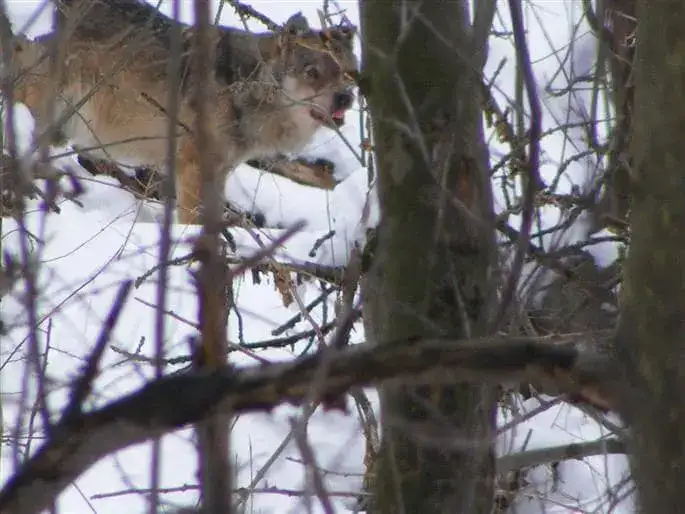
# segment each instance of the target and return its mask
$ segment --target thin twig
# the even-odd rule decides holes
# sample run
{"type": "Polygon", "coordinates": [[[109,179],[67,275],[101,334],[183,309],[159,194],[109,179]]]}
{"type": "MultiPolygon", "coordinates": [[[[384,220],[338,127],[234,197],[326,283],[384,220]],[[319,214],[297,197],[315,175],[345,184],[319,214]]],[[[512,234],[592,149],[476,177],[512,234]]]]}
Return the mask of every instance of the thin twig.
{"type": "MultiPolygon", "coordinates": [[[[171,266],[175,266],[185,264],[193,260],[195,256],[194,251],[183,256],[161,262],[154,266],[138,277],[136,279],[134,283],[136,288],[140,287],[144,281],[157,271],[160,270],[164,270],[166,275],[166,270],[171,266]]],[[[160,273],[160,282],[165,283],[167,278],[160,273]]],[[[165,257],[168,257],[168,249],[165,257]]],[[[162,256],[160,254],[160,261],[162,256]]]]}
{"type": "Polygon", "coordinates": [[[499,307],[493,324],[496,331],[505,320],[516,290],[519,278],[527,252],[535,209],[535,199],[541,179],[539,171],[540,141],[542,118],[540,102],[525,34],[521,4],[520,0],[509,0],[509,4],[516,49],[518,64],[522,73],[530,110],[529,150],[525,168],[528,175],[522,178],[526,184],[521,226],[519,239],[507,282],[503,290],[499,307]]]}
{"type": "Polygon", "coordinates": [[[84,402],[91,393],[93,384],[99,370],[99,364],[102,356],[125,304],[126,299],[132,286],[132,280],[126,280],[120,285],[111,308],[103,324],[99,335],[84,368],[81,377],[75,381],[71,389],[69,401],[63,412],[62,423],[69,423],[77,419],[83,411],[84,402]]]}
{"type": "MultiPolygon", "coordinates": [[[[28,358],[36,377],[37,393],[37,403],[44,431],[49,434],[51,430],[51,425],[47,402],[47,392],[45,382],[45,375],[42,371],[40,345],[38,335],[38,325],[37,304],[38,300],[37,271],[39,254],[30,252],[29,243],[29,232],[26,225],[25,206],[25,198],[31,184],[24,161],[18,158],[14,109],[14,99],[13,46],[12,42],[13,36],[4,0],[0,0],[0,43],[2,47],[3,79],[0,85],[4,96],[7,109],[5,123],[8,130],[5,135],[7,139],[7,146],[10,156],[13,191],[15,202],[14,214],[20,233],[19,243],[23,267],[22,274],[25,281],[25,290],[24,302],[28,317],[28,358]]],[[[43,241],[39,239],[38,244],[39,250],[43,245],[43,241]]]]}
{"type": "MultiPolygon", "coordinates": [[[[291,329],[302,320],[302,313],[299,312],[275,329],[271,331],[271,335],[278,336],[286,331],[291,329]]],[[[305,306],[305,310],[309,312],[321,303],[326,301],[328,297],[335,289],[334,287],[330,286],[324,288],[319,296],[311,302],[305,306]]]]}
{"type": "Polygon", "coordinates": [[[294,433],[294,438],[306,467],[311,480],[312,487],[321,504],[325,514],[334,514],[335,511],[325,487],[322,475],[318,467],[315,456],[310,444],[308,443],[302,423],[299,423],[295,418],[291,418],[289,422],[294,433]]]}
{"type": "Polygon", "coordinates": [[[228,4],[232,6],[238,15],[242,18],[254,18],[260,22],[268,29],[272,31],[277,31],[281,26],[262,13],[258,11],[251,6],[237,0],[226,0],[228,4]]]}
{"type": "MultiPolygon", "coordinates": [[[[182,45],[180,24],[178,23],[180,16],[180,0],[173,0],[173,17],[176,23],[172,23],[169,29],[170,47],[170,53],[167,69],[169,80],[169,91],[166,112],[169,118],[167,128],[167,156],[166,163],[167,173],[161,180],[162,196],[164,205],[159,247],[159,281],[157,285],[157,308],[155,312],[155,376],[158,380],[163,376],[165,356],[165,314],[167,302],[168,270],[168,262],[171,246],[171,228],[174,212],[176,161],[177,148],[176,129],[178,118],[182,45]]],[[[152,492],[150,496],[149,507],[150,514],[158,513],[161,460],[161,440],[157,438],[153,441],[151,469],[151,486],[152,492]]]]}
{"type": "MultiPolygon", "coordinates": [[[[212,27],[209,0],[194,0],[195,30],[192,52],[194,88],[194,100],[196,119],[194,136],[195,156],[201,179],[201,216],[202,232],[195,247],[197,257],[201,264],[198,276],[199,321],[201,334],[200,355],[196,364],[202,370],[213,370],[225,364],[227,355],[226,323],[229,310],[226,288],[231,286],[231,277],[225,271],[221,240],[223,204],[223,184],[217,184],[217,177],[223,176],[219,167],[225,164],[218,157],[218,143],[215,139],[216,122],[213,111],[216,100],[214,27],[212,27]]],[[[203,511],[230,514],[232,510],[230,498],[226,492],[231,490],[232,474],[229,459],[229,414],[211,417],[196,425],[202,493],[203,511]]]]}

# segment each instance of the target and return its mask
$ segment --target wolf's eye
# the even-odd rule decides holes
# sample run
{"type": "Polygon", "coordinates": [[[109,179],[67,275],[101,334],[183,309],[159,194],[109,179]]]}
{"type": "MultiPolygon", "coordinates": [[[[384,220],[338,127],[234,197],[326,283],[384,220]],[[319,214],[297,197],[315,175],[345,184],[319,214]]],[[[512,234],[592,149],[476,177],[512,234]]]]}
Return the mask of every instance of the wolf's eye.
{"type": "Polygon", "coordinates": [[[313,65],[309,65],[305,70],[306,75],[311,79],[315,80],[320,78],[321,77],[321,73],[317,67],[313,65]]]}
{"type": "Polygon", "coordinates": [[[342,39],[346,40],[350,40],[354,37],[355,33],[355,31],[352,27],[345,25],[341,25],[339,28],[339,32],[342,37],[342,39]]]}

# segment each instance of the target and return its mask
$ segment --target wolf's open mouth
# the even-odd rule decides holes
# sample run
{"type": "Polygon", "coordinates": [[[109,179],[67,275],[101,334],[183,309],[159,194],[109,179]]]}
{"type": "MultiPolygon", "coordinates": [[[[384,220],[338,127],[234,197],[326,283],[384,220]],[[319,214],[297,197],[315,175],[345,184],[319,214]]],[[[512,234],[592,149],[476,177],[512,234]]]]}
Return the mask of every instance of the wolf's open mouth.
{"type": "Polygon", "coordinates": [[[333,120],[333,121],[337,127],[341,127],[344,124],[345,120],[345,110],[341,109],[339,110],[334,112],[331,116],[333,120]]]}
{"type": "Polygon", "coordinates": [[[327,115],[320,110],[316,109],[311,109],[310,113],[313,118],[318,121],[325,125],[329,126],[333,125],[338,128],[344,125],[345,110],[341,109],[330,114],[330,116],[327,115]]]}

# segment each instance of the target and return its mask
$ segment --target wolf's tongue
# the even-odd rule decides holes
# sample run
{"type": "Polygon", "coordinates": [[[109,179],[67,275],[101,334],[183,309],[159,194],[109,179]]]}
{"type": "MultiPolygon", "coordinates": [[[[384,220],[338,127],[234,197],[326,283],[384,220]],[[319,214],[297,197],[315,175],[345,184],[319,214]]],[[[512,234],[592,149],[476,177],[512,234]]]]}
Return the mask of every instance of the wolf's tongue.
{"type": "Polygon", "coordinates": [[[345,111],[343,110],[337,110],[339,111],[335,111],[332,115],[332,118],[336,120],[340,120],[344,119],[345,113],[345,111]]]}

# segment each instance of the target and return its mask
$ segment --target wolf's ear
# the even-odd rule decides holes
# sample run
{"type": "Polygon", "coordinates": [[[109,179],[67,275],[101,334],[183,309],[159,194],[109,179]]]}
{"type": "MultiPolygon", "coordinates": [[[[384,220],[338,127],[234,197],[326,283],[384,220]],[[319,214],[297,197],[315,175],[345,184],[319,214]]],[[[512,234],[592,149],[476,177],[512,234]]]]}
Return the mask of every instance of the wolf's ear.
{"type": "Polygon", "coordinates": [[[298,34],[302,34],[310,30],[309,24],[307,19],[300,11],[292,15],[285,23],[282,29],[291,33],[295,35],[298,34]]]}
{"type": "Polygon", "coordinates": [[[277,41],[276,47],[278,52],[282,52],[291,47],[297,38],[310,31],[307,19],[299,12],[289,18],[280,30],[276,39],[277,41]]]}

